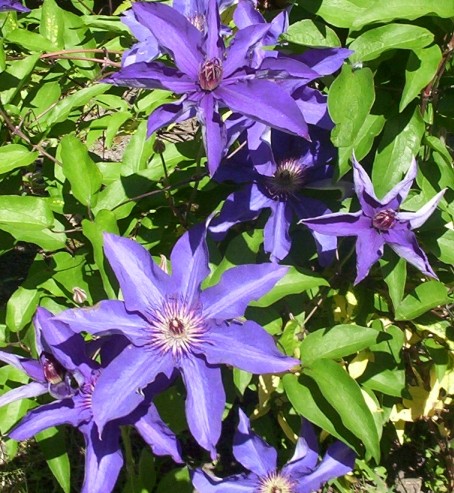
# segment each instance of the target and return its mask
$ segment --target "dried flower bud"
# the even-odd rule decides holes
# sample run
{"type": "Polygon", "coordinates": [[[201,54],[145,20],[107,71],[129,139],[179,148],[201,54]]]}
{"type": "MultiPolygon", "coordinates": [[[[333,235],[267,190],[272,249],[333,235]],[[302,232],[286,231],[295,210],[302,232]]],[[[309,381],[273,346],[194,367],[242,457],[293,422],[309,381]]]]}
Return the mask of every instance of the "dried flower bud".
{"type": "Polygon", "coordinates": [[[87,299],[87,295],[84,289],[83,289],[79,287],[75,287],[72,289],[73,295],[73,301],[78,304],[84,304],[87,299]]]}

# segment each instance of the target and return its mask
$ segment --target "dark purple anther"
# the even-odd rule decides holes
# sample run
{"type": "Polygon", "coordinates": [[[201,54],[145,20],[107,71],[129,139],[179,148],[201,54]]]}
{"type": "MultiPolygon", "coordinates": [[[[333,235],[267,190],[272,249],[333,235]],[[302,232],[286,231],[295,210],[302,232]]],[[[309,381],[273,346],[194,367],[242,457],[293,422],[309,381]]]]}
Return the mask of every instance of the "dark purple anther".
{"type": "Polygon", "coordinates": [[[395,222],[396,212],[391,209],[387,209],[379,212],[375,214],[372,221],[374,228],[382,231],[386,231],[393,227],[395,222]]]}
{"type": "Polygon", "coordinates": [[[222,65],[221,61],[217,58],[213,58],[213,59],[205,61],[199,73],[199,83],[201,88],[206,91],[211,91],[215,89],[220,83],[222,79],[223,73],[222,65]]]}
{"type": "Polygon", "coordinates": [[[48,382],[55,385],[62,382],[64,378],[65,371],[59,362],[55,359],[53,355],[49,353],[43,352],[40,357],[41,362],[43,367],[44,376],[48,382]]]}

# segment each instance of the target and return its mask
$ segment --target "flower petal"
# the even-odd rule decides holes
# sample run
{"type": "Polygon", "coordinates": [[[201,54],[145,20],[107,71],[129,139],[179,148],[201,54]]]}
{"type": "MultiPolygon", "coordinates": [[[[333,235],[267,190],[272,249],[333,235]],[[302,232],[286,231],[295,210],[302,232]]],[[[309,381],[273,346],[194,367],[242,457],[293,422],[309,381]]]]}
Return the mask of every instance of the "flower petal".
{"type": "Polygon", "coordinates": [[[277,465],[277,451],[251,430],[249,419],[243,411],[239,408],[239,424],[234,436],[233,452],[236,459],[247,469],[262,477],[267,475],[275,470],[277,465]]]}
{"type": "Polygon", "coordinates": [[[110,493],[114,488],[120,471],[123,465],[123,458],[120,447],[119,440],[119,429],[116,425],[108,427],[100,440],[97,426],[92,422],[87,425],[81,427],[85,440],[85,475],[81,493],[110,493]]]}
{"type": "Polygon", "coordinates": [[[171,123],[176,123],[184,121],[196,115],[196,112],[193,101],[187,100],[180,100],[180,102],[171,103],[162,105],[154,110],[148,118],[147,129],[147,133],[148,137],[161,128],[170,124],[171,123]]]}
{"type": "Polygon", "coordinates": [[[277,262],[285,258],[289,253],[291,245],[291,241],[289,233],[289,229],[293,218],[293,213],[291,208],[286,201],[276,201],[271,209],[271,213],[265,225],[264,232],[264,248],[265,252],[270,253],[270,258],[272,262],[277,262]]]}
{"type": "Polygon", "coordinates": [[[44,383],[38,382],[31,382],[31,383],[23,385],[17,388],[11,390],[0,396],[0,408],[12,402],[23,399],[27,398],[36,397],[44,394],[48,392],[48,385],[44,383]]]}
{"type": "Polygon", "coordinates": [[[189,76],[194,80],[197,80],[199,67],[203,61],[203,58],[200,49],[202,41],[202,35],[184,16],[170,6],[156,2],[150,3],[138,2],[133,4],[133,10],[139,22],[140,22],[151,31],[161,45],[171,52],[178,68],[189,76]]]}
{"type": "Polygon", "coordinates": [[[305,63],[319,74],[323,76],[332,74],[340,68],[347,57],[348,58],[354,51],[343,48],[317,48],[306,50],[304,54],[298,55],[298,59],[305,63]]]}
{"type": "Polygon", "coordinates": [[[385,241],[384,236],[376,231],[375,229],[371,228],[371,229],[363,231],[358,236],[356,244],[356,255],[357,275],[354,284],[356,285],[367,276],[373,264],[381,258],[383,254],[383,248],[385,241]]]}
{"type": "Polygon", "coordinates": [[[367,216],[373,217],[378,207],[382,207],[384,203],[376,197],[373,185],[368,175],[353,154],[352,159],[355,191],[360,203],[362,209],[367,216]]]}
{"type": "Polygon", "coordinates": [[[207,60],[211,60],[214,58],[222,59],[224,44],[220,32],[220,22],[219,9],[217,0],[207,0],[206,23],[204,42],[203,47],[204,47],[207,60]]]}
{"type": "Polygon", "coordinates": [[[0,351],[0,360],[26,373],[31,379],[41,382],[47,382],[44,376],[43,369],[39,361],[29,358],[21,357],[5,351],[0,351]]]}
{"type": "Polygon", "coordinates": [[[149,253],[143,246],[132,240],[111,234],[104,233],[104,248],[105,254],[117,278],[121,288],[127,309],[133,311],[145,314],[147,310],[162,304],[165,285],[168,279],[168,275],[154,263],[149,253]]]}
{"type": "Polygon", "coordinates": [[[314,469],[317,464],[319,455],[317,438],[314,427],[308,420],[303,419],[300,436],[297,441],[294,454],[288,463],[283,467],[283,472],[289,473],[292,477],[301,476],[314,469]]]}
{"type": "Polygon", "coordinates": [[[193,484],[198,491],[204,493],[250,493],[254,491],[257,485],[257,479],[246,475],[237,475],[231,476],[225,479],[222,479],[209,475],[200,469],[197,469],[191,473],[193,484]]]}
{"type": "Polygon", "coordinates": [[[421,208],[415,212],[397,212],[396,219],[401,222],[406,222],[407,220],[410,224],[410,228],[414,229],[418,228],[427,221],[427,220],[435,210],[437,208],[438,204],[446,191],[446,188],[438,193],[421,208]]]}
{"type": "Polygon", "coordinates": [[[247,321],[242,324],[234,323],[225,323],[218,325],[212,324],[209,333],[209,342],[202,347],[208,362],[214,364],[227,364],[255,374],[278,373],[287,371],[300,364],[299,360],[287,356],[278,350],[272,336],[254,321],[247,321]]]}
{"type": "Polygon", "coordinates": [[[381,201],[381,203],[392,209],[396,210],[407,196],[409,192],[417,173],[417,164],[415,159],[413,158],[411,163],[405,176],[402,181],[401,181],[394,186],[391,191],[386,194],[381,201]]]}
{"type": "Polygon", "coordinates": [[[326,214],[319,217],[304,219],[300,221],[300,223],[319,233],[332,236],[357,236],[361,234],[366,233],[372,228],[371,219],[365,216],[362,211],[360,211],[353,213],[338,213],[326,214]]]}
{"type": "Polygon", "coordinates": [[[231,268],[224,272],[218,284],[208,288],[202,292],[200,299],[202,303],[203,314],[205,318],[221,320],[232,319],[236,317],[243,316],[245,310],[250,301],[258,299],[270,290],[287,272],[288,267],[279,267],[274,264],[268,263],[258,264],[242,265],[231,268]]]}
{"type": "Polygon", "coordinates": [[[229,85],[223,84],[216,89],[216,96],[223,100],[228,107],[235,111],[273,127],[288,132],[308,138],[308,130],[307,125],[296,103],[291,96],[290,96],[276,84],[266,80],[254,79],[249,80],[240,80],[235,84],[229,85]]]}
{"type": "Polygon", "coordinates": [[[212,459],[216,459],[216,444],[220,436],[221,430],[222,416],[225,404],[225,394],[222,381],[220,368],[209,365],[202,357],[192,356],[188,356],[181,359],[181,370],[183,378],[187,391],[187,396],[185,405],[186,411],[186,416],[191,433],[199,444],[204,448],[210,452],[212,459]]]}

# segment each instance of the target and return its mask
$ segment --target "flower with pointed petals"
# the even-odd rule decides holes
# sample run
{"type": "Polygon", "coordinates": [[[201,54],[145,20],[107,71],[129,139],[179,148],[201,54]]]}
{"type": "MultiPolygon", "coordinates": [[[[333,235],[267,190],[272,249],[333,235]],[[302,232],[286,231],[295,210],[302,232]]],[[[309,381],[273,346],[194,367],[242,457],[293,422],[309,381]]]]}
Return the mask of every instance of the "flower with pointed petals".
{"type": "MultiPolygon", "coordinates": [[[[222,239],[228,229],[237,223],[256,219],[263,210],[269,209],[271,213],[265,225],[264,234],[264,250],[270,254],[271,260],[277,262],[287,256],[291,248],[290,228],[292,223],[296,223],[298,219],[331,212],[321,201],[303,194],[305,189],[327,188],[331,185],[332,167],[328,164],[334,158],[334,149],[330,143],[328,132],[313,132],[311,142],[272,129],[270,143],[262,140],[257,147],[251,143],[245,157],[238,153],[238,158],[231,164],[227,162],[218,169],[215,179],[247,182],[242,188],[234,192],[227,198],[219,216],[212,221],[209,229],[215,239],[222,239]],[[248,159],[253,166],[246,165],[248,159]]],[[[314,232],[313,236],[316,243],[320,265],[327,265],[333,260],[337,244],[337,239],[314,232]]],[[[251,140],[258,142],[257,136],[251,136],[251,140]]]]}
{"type": "Polygon", "coordinates": [[[30,9],[26,7],[18,0],[0,0],[0,12],[11,11],[15,11],[19,12],[26,13],[30,12],[30,9]]]}
{"type": "Polygon", "coordinates": [[[158,2],[144,3],[134,3],[133,10],[137,20],[151,31],[165,51],[173,56],[176,67],[169,66],[161,62],[135,63],[127,66],[103,81],[122,86],[169,90],[183,95],[179,102],[162,105],[152,113],[148,122],[148,135],[171,123],[180,122],[196,115],[202,126],[202,134],[208,160],[208,165],[211,175],[215,172],[225,151],[227,142],[225,125],[219,112],[220,107],[226,107],[251,119],[300,136],[307,137],[307,126],[299,108],[288,92],[273,81],[287,77],[297,78],[306,81],[314,80],[319,75],[303,63],[291,60],[282,68],[282,61],[272,75],[269,69],[251,67],[250,50],[271,29],[269,24],[253,25],[237,31],[227,49],[220,33],[220,20],[216,0],[208,0],[206,33],[201,33],[186,17],[167,5],[158,2]]]}
{"type": "Polygon", "coordinates": [[[423,250],[419,246],[412,230],[419,227],[426,221],[436,208],[444,193],[444,190],[435,195],[430,201],[417,212],[399,212],[399,206],[406,197],[417,174],[417,165],[414,158],[404,179],[381,199],[376,198],[372,182],[363,168],[353,156],[353,167],[355,190],[359,200],[362,210],[354,213],[333,213],[300,221],[312,230],[322,234],[336,236],[356,236],[357,273],[355,285],[364,279],[369,272],[372,265],[382,257],[385,244],[389,245],[395,252],[428,276],[436,277],[423,250]]]}
{"type": "Polygon", "coordinates": [[[176,244],[171,254],[172,275],[168,275],[155,264],[147,251],[134,241],[109,234],[104,235],[105,254],[120,284],[124,301],[104,301],[90,309],[72,309],[59,314],[58,319],[68,324],[74,331],[85,331],[98,335],[120,333],[127,337],[131,343],[104,371],[100,377],[93,395],[93,411],[95,419],[101,430],[109,421],[131,413],[143,401],[143,390],[162,373],[169,376],[176,370],[180,372],[187,390],[186,415],[189,427],[197,442],[215,456],[215,446],[220,436],[222,415],[225,405],[225,395],[221,377],[220,364],[228,364],[253,373],[274,373],[287,371],[298,363],[296,359],[288,357],[278,351],[272,337],[254,321],[246,321],[242,324],[232,320],[242,316],[249,302],[262,296],[286,273],[287,268],[271,264],[241,265],[226,271],[218,284],[201,291],[201,284],[209,273],[205,225],[199,225],[183,235],[176,244]]]}
{"type": "MultiPolygon", "coordinates": [[[[118,336],[111,347],[107,344],[102,348],[103,366],[86,356],[87,346],[82,337],[72,331],[64,324],[53,319],[52,314],[39,307],[34,323],[49,347],[53,350],[53,363],[59,362],[58,371],[48,367],[49,363],[45,363],[43,373],[49,380],[56,379],[56,375],[63,371],[70,373],[74,381],[71,394],[51,403],[40,406],[29,412],[8,435],[15,440],[25,440],[45,429],[63,424],[68,424],[78,428],[84,436],[86,445],[85,464],[85,477],[81,493],[110,493],[113,489],[123,462],[120,444],[120,425],[132,424],[157,455],[171,455],[177,462],[182,462],[177,441],[174,435],[160,418],[156,409],[151,402],[151,396],[164,389],[168,382],[160,381],[148,388],[142,405],[122,419],[108,424],[101,435],[93,419],[92,406],[92,395],[105,365],[118,353],[118,336]]],[[[15,395],[16,399],[30,397],[30,393],[21,396],[15,395]]],[[[110,406],[108,399],[103,405],[110,406]]],[[[120,340],[120,347],[125,345],[120,340]]]]}
{"type": "Polygon", "coordinates": [[[317,439],[313,426],[304,419],[302,433],[297,442],[294,455],[282,469],[277,469],[277,451],[265,442],[251,430],[250,423],[246,415],[240,410],[239,414],[240,418],[239,425],[234,437],[233,453],[236,459],[250,472],[221,479],[206,473],[200,469],[196,469],[192,474],[192,482],[199,493],[228,493],[232,492],[243,493],[310,493],[318,490],[325,482],[346,474],[353,469],[355,458],[354,452],[341,442],[336,442],[329,447],[322,461],[318,463],[318,452],[317,439]]]}

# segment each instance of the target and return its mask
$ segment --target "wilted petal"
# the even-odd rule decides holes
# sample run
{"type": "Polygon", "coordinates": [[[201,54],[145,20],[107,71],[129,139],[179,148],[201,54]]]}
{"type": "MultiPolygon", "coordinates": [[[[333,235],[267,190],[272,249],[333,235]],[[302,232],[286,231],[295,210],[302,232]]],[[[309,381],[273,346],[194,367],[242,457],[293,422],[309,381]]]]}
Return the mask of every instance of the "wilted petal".
{"type": "Polygon", "coordinates": [[[155,406],[151,403],[146,413],[141,412],[142,416],[136,420],[134,416],[130,416],[130,421],[133,422],[135,427],[145,441],[152,449],[155,455],[170,455],[175,462],[182,463],[184,462],[181,456],[181,452],[179,443],[173,432],[169,428],[162,420],[159,415],[155,406]]]}
{"type": "Polygon", "coordinates": [[[123,459],[119,443],[119,428],[115,426],[108,427],[100,440],[96,425],[90,422],[88,425],[81,427],[85,440],[85,475],[81,493],[110,493],[114,487],[123,464],[123,459]]]}
{"type": "Polygon", "coordinates": [[[243,411],[239,408],[239,424],[234,436],[234,441],[233,450],[235,458],[247,469],[262,477],[274,471],[277,465],[277,451],[251,430],[249,419],[243,411]]]}
{"type": "Polygon", "coordinates": [[[156,2],[150,3],[138,2],[133,4],[133,10],[138,20],[151,31],[161,45],[171,52],[178,68],[189,76],[195,81],[198,77],[198,71],[203,59],[200,49],[202,41],[202,35],[184,16],[170,6],[156,2]]]}
{"type": "Polygon", "coordinates": [[[208,265],[208,251],[206,243],[206,226],[202,223],[192,228],[179,238],[172,251],[171,256],[172,273],[171,282],[174,292],[179,292],[185,301],[190,304],[193,299],[199,292],[202,281],[207,277],[210,272],[208,265]]]}
{"type": "Polygon", "coordinates": [[[265,252],[270,253],[270,258],[274,263],[286,257],[290,250],[291,242],[289,231],[293,216],[293,212],[289,206],[285,201],[277,201],[271,209],[271,214],[264,228],[264,248],[265,252]]]}
{"type": "Polygon", "coordinates": [[[209,475],[199,468],[192,472],[192,483],[200,493],[252,493],[258,484],[257,478],[250,477],[246,475],[239,475],[231,476],[225,479],[222,479],[209,475]]]}
{"type": "Polygon", "coordinates": [[[222,414],[224,410],[225,402],[225,394],[222,381],[220,369],[207,364],[203,357],[191,356],[181,358],[181,370],[183,378],[187,391],[187,396],[185,406],[187,419],[190,431],[198,443],[204,448],[210,452],[212,459],[216,458],[216,445],[221,433],[222,414]]]}
{"type": "Polygon", "coordinates": [[[372,229],[371,219],[363,215],[362,210],[355,213],[336,213],[328,214],[318,217],[300,220],[300,223],[309,227],[309,228],[322,234],[334,236],[357,236],[366,233],[372,229]]]}
{"type": "Polygon", "coordinates": [[[417,242],[415,234],[409,229],[405,227],[395,227],[383,233],[386,243],[401,257],[405,259],[423,273],[431,277],[437,278],[437,277],[430,265],[426,255],[417,242]]]}
{"type": "Polygon", "coordinates": [[[318,490],[324,483],[330,480],[344,475],[353,470],[355,459],[355,454],[351,449],[341,442],[336,442],[328,448],[328,450],[319,466],[310,474],[302,477],[296,489],[296,493],[311,493],[318,490]]]}
{"type": "Polygon", "coordinates": [[[168,280],[168,276],[154,263],[149,253],[143,246],[132,240],[111,234],[104,233],[104,248],[105,254],[117,278],[121,288],[127,309],[133,311],[137,311],[142,314],[149,308],[151,309],[162,304],[165,284],[168,280]]]}
{"type": "Polygon", "coordinates": [[[0,408],[12,402],[23,399],[35,397],[44,394],[48,392],[48,385],[44,383],[38,382],[31,382],[31,383],[23,385],[17,388],[11,390],[0,396],[0,408]]]}
{"type": "Polygon", "coordinates": [[[435,210],[437,208],[438,204],[446,191],[446,188],[438,193],[428,202],[421,208],[415,212],[397,212],[396,219],[401,222],[406,222],[407,220],[410,224],[410,228],[413,229],[419,228],[421,225],[425,223],[435,210]]]}
{"type": "Polygon", "coordinates": [[[68,424],[77,427],[82,421],[90,419],[90,412],[76,408],[72,399],[66,399],[41,406],[29,412],[13,430],[8,435],[15,440],[24,440],[29,438],[46,429],[63,424],[68,424]]]}
{"type": "Polygon", "coordinates": [[[254,79],[250,80],[241,80],[232,85],[221,85],[216,90],[216,96],[221,98],[231,109],[268,125],[286,132],[290,132],[308,139],[308,130],[307,125],[295,101],[275,83],[266,80],[254,79]]]}
{"type": "Polygon", "coordinates": [[[384,237],[374,229],[370,229],[362,232],[358,236],[356,246],[356,253],[357,275],[354,284],[356,285],[367,276],[373,264],[381,258],[383,254],[383,248],[385,241],[384,237]]]}
{"type": "Polygon", "coordinates": [[[285,275],[288,269],[287,267],[279,267],[274,264],[266,263],[262,264],[241,265],[234,267],[224,272],[218,284],[208,288],[202,292],[200,298],[203,308],[203,314],[206,319],[215,319],[222,320],[231,319],[236,317],[243,316],[245,310],[250,301],[258,299],[270,290],[276,283],[280,279],[285,275]]]}
{"type": "Polygon", "coordinates": [[[242,324],[234,323],[224,323],[219,325],[211,324],[209,342],[202,347],[209,363],[218,364],[224,363],[255,374],[278,373],[287,371],[300,364],[299,360],[287,356],[278,350],[272,336],[254,321],[247,321],[242,324]]]}

